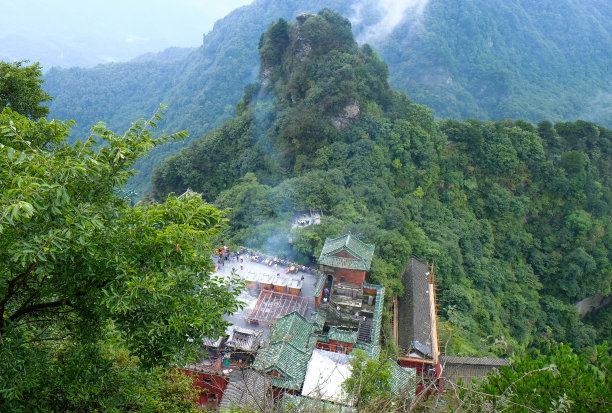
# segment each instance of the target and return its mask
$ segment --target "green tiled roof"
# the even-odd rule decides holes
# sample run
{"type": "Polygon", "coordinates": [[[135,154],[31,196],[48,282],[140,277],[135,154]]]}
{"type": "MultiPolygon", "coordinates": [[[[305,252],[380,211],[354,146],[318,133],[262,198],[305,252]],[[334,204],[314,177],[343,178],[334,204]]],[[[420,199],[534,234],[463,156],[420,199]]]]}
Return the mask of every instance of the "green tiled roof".
{"type": "Polygon", "coordinates": [[[314,329],[314,326],[302,315],[296,312],[293,312],[277,319],[272,326],[269,341],[270,343],[281,341],[292,343],[297,348],[306,348],[310,336],[314,329]]]}
{"type": "Polygon", "coordinates": [[[323,333],[324,334],[313,334],[312,338],[316,340],[315,343],[316,345],[316,341],[317,341],[325,343],[329,343],[329,338],[327,334],[323,333]]]}
{"type": "Polygon", "coordinates": [[[374,359],[378,359],[380,355],[380,351],[381,351],[380,345],[374,345],[369,343],[361,342],[363,341],[358,341],[355,346],[352,352],[348,354],[353,354],[353,352],[357,349],[358,349],[364,352],[366,356],[367,356],[374,359]]]}
{"type": "Polygon", "coordinates": [[[334,326],[335,327],[331,327],[328,334],[329,340],[334,340],[345,343],[354,344],[357,342],[358,332],[344,329],[340,329],[334,326]]]}
{"type": "Polygon", "coordinates": [[[317,279],[317,281],[314,288],[313,296],[318,298],[321,294],[325,285],[326,279],[326,277],[322,274],[320,274],[317,279]]]}
{"type": "Polygon", "coordinates": [[[347,234],[341,237],[333,239],[327,238],[318,261],[319,265],[324,265],[332,267],[369,271],[374,251],[374,245],[364,243],[350,234],[347,234]],[[353,258],[348,258],[336,256],[342,251],[347,251],[353,258]]]}
{"type": "Polygon", "coordinates": [[[296,390],[301,389],[310,357],[317,340],[310,340],[314,327],[299,313],[293,312],[280,318],[272,325],[270,334],[268,338],[267,345],[258,352],[253,365],[255,369],[265,373],[277,372],[280,377],[268,374],[268,378],[273,386],[296,390]]]}
{"type": "Polygon", "coordinates": [[[327,317],[327,313],[322,311],[316,311],[311,315],[310,322],[310,323],[314,325],[315,329],[315,331],[321,331],[323,328],[327,317]]]}
{"type": "Polygon", "coordinates": [[[294,390],[300,390],[306,373],[308,362],[311,356],[312,348],[299,349],[289,343],[283,342],[277,342],[259,351],[254,362],[253,367],[257,370],[267,373],[275,371],[280,375],[279,377],[269,374],[268,377],[273,386],[294,390]]]}
{"type": "Polygon", "coordinates": [[[391,362],[391,369],[390,367],[391,375],[390,381],[391,389],[391,394],[395,396],[403,395],[408,392],[414,398],[416,386],[416,369],[412,368],[406,368],[399,366],[396,362],[391,362]]]}

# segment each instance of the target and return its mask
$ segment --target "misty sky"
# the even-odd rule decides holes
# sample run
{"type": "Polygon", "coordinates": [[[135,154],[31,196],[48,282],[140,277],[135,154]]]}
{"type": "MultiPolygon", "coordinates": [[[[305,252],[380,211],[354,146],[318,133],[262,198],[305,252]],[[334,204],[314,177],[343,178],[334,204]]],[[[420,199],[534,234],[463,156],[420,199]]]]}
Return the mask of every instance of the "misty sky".
{"type": "Polygon", "coordinates": [[[92,64],[113,61],[124,61],[143,53],[160,51],[170,46],[191,47],[199,46],[202,42],[202,35],[210,31],[215,21],[223,17],[236,8],[250,3],[254,0],[34,0],[0,0],[3,18],[0,27],[0,59],[28,59],[32,61],[52,61],[56,64],[81,58],[85,62],[99,60],[92,64]]]}

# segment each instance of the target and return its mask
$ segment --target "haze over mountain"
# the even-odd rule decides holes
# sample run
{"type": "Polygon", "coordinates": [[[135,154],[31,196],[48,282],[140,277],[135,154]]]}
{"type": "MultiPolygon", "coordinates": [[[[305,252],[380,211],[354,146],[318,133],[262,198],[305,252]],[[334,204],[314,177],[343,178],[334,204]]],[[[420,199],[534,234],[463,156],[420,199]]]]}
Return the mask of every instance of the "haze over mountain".
{"type": "Polygon", "coordinates": [[[152,200],[162,201],[172,192],[179,194],[190,188],[227,213],[228,226],[223,239],[231,245],[242,245],[276,256],[290,256],[302,264],[319,255],[325,238],[350,231],[377,246],[368,279],[384,286],[389,295],[404,293],[401,275],[411,254],[435,263],[442,329],[459,328],[461,338],[454,338],[446,351],[472,355],[495,354],[502,357],[527,351],[547,353],[558,342],[569,342],[583,354],[593,354],[595,344],[612,337],[605,323],[612,310],[589,322],[580,320],[574,303],[590,295],[609,294],[611,282],[612,235],[612,131],[585,121],[532,124],[521,120],[482,121],[434,120],[431,110],[389,87],[387,65],[371,47],[354,42],[349,21],[326,8],[317,15],[301,14],[291,23],[280,19],[263,34],[258,46],[261,63],[257,80],[246,88],[242,98],[236,105],[236,116],[167,159],[154,170],[152,200]],[[291,226],[294,212],[308,209],[323,210],[322,224],[299,229],[291,226]]]}
{"type": "MultiPolygon", "coordinates": [[[[96,121],[103,120],[116,129],[126,128],[133,119],[151,114],[161,101],[169,106],[165,128],[171,130],[188,129],[193,138],[219,125],[234,114],[234,103],[239,100],[244,86],[255,78],[259,63],[256,50],[260,35],[278,17],[292,21],[299,12],[317,12],[325,6],[353,19],[352,30],[358,40],[370,42],[389,66],[391,86],[407,93],[414,101],[431,107],[436,117],[493,119],[518,118],[534,122],[586,119],[608,126],[612,125],[611,101],[612,79],[610,68],[612,41],[610,25],[612,18],[611,6],[603,0],[573,1],[530,1],[520,0],[479,2],[466,0],[450,5],[440,0],[393,2],[362,1],[357,3],[344,0],[302,1],[259,0],[233,12],[215,24],[215,28],[205,36],[202,46],[183,58],[175,61],[134,62],[99,66],[91,69],[54,69],[46,74],[46,90],[56,98],[50,105],[51,116],[76,119],[78,125],[74,130],[74,136],[83,136],[96,121]]],[[[152,167],[181,146],[177,144],[152,153],[148,161],[138,166],[144,173],[133,182],[141,191],[148,186],[152,167]]]]}
{"type": "MultiPolygon", "coordinates": [[[[227,327],[220,317],[241,307],[232,299],[242,290],[213,275],[212,246],[244,247],[309,266],[320,256],[324,240],[346,233],[376,247],[365,280],[386,287],[375,299],[376,324],[334,312],[336,295],[327,295],[328,316],[341,327],[347,318],[363,327],[384,346],[381,359],[352,363],[352,384],[366,371],[378,393],[373,403],[365,399],[369,389],[361,388],[344,401],[364,400],[356,407],[363,412],[417,409],[601,411],[611,404],[612,318],[612,256],[612,129],[585,120],[560,120],[582,110],[602,116],[589,102],[609,89],[608,8],[590,9],[599,3],[510,1],[442,7],[441,1],[359,3],[344,6],[353,23],[334,10],[295,14],[266,23],[273,5],[289,13],[287,3],[269,0],[238,11],[219,23],[199,49],[171,48],[126,63],[48,72],[49,85],[58,91],[54,110],[70,107],[81,121],[71,140],[87,133],[83,120],[107,119],[115,130],[140,116],[151,116],[160,100],[174,104],[164,128],[196,127],[202,135],[155,152],[140,164],[148,172],[132,183],[142,188],[151,175],[153,188],[137,207],[121,190],[137,157],[167,138],[152,139],[148,128],[163,118],[135,122],[126,134],[114,133],[99,124],[86,142],[66,143],[70,123],[38,118],[47,112],[37,104],[50,98],[39,90],[39,68],[2,63],[0,134],[0,179],[4,212],[0,225],[4,284],[0,323],[0,411],[119,410],[190,411],[189,382],[167,374],[169,366],[189,366],[200,354],[201,337],[218,337],[227,327]],[[438,381],[424,369],[412,384],[433,397],[390,398],[387,360],[398,355],[393,336],[391,303],[408,289],[418,292],[404,277],[412,255],[432,265],[411,274],[433,280],[437,313],[436,329],[446,355],[506,358],[511,364],[472,388],[435,394],[438,381]],[[447,111],[485,112],[481,119],[442,119],[421,101],[428,99],[447,111]],[[323,212],[317,225],[292,225],[296,212],[311,209],[323,212]],[[389,83],[391,77],[414,88],[415,100],[389,83]],[[487,120],[497,113],[521,113],[524,119],[487,120]],[[550,21],[571,22],[576,32],[559,31],[550,21]],[[202,196],[171,197],[190,188],[202,196]],[[395,62],[394,74],[381,56],[384,52],[395,62]],[[263,35],[253,27],[266,24],[263,35]]],[[[307,362],[301,355],[287,355],[282,364],[263,369],[277,379],[287,361],[307,362]]],[[[417,298],[404,314],[432,313],[417,298]]],[[[352,299],[341,305],[359,305],[359,292],[349,283],[352,299]]],[[[427,353],[426,338],[412,344],[416,352],[427,353]]],[[[434,368],[448,378],[450,368],[434,368]]],[[[489,359],[489,366],[506,363],[489,359]]]]}
{"type": "Polygon", "coordinates": [[[0,61],[28,60],[40,62],[45,72],[54,66],[69,67],[90,67],[98,64],[129,60],[145,53],[155,53],[169,47],[196,47],[201,44],[202,34],[212,29],[214,22],[239,6],[247,4],[253,0],[226,0],[222,2],[207,0],[177,0],[170,3],[158,0],[132,0],[128,1],[114,0],[63,0],[50,2],[45,0],[9,1],[3,5],[3,23],[0,27],[0,61]]]}

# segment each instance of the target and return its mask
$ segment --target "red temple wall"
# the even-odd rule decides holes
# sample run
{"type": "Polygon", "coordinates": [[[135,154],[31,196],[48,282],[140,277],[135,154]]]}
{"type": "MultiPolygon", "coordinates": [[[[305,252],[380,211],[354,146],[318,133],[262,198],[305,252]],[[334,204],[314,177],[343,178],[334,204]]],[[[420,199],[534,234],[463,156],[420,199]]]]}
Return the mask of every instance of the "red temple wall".
{"type": "Polygon", "coordinates": [[[219,376],[212,374],[181,369],[178,371],[191,377],[195,377],[193,384],[199,391],[199,396],[197,402],[202,408],[204,406],[216,408],[216,404],[221,401],[223,395],[229,379],[224,377],[219,376]]]}
{"type": "Polygon", "coordinates": [[[328,343],[322,342],[316,342],[316,348],[333,352],[341,353],[346,354],[350,353],[354,349],[354,344],[346,343],[332,340],[328,343]]]}
{"type": "Polygon", "coordinates": [[[336,254],[333,255],[337,257],[348,258],[357,258],[355,257],[347,252],[348,251],[343,250],[336,254]]]}
{"type": "Polygon", "coordinates": [[[325,265],[324,270],[325,273],[332,274],[335,282],[342,282],[341,279],[343,277],[345,282],[356,284],[363,284],[365,281],[365,276],[366,272],[361,270],[353,270],[349,269],[337,268],[326,266],[325,265]]]}
{"type": "Polygon", "coordinates": [[[323,297],[323,293],[321,291],[321,295],[320,293],[319,297],[315,297],[315,309],[318,309],[318,307],[320,303],[321,302],[323,297]]]}

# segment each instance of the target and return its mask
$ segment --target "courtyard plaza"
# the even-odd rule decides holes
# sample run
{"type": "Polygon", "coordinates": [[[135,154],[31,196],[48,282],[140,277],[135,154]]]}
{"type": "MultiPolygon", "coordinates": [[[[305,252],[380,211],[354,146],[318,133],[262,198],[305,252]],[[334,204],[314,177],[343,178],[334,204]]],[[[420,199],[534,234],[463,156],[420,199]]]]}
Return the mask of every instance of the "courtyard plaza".
{"type": "Polygon", "coordinates": [[[269,325],[275,319],[292,311],[298,311],[308,319],[314,310],[314,301],[313,296],[317,279],[315,270],[274,257],[267,256],[250,251],[239,253],[232,251],[227,259],[222,260],[217,256],[212,257],[216,270],[212,275],[229,281],[237,278],[244,281],[245,287],[237,299],[245,304],[244,308],[224,318],[233,325],[244,328],[262,330],[267,337],[269,331],[269,325]],[[299,291],[299,295],[289,294],[289,290],[292,286],[300,289],[292,288],[293,292],[299,291]],[[269,283],[273,285],[272,290],[266,290],[264,286],[269,283]]]}

